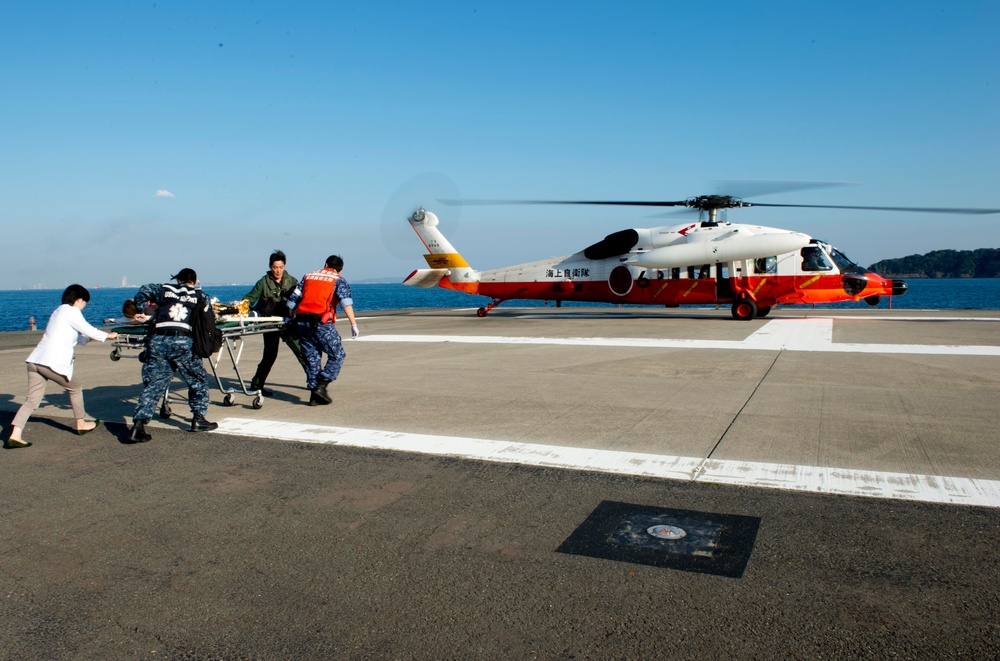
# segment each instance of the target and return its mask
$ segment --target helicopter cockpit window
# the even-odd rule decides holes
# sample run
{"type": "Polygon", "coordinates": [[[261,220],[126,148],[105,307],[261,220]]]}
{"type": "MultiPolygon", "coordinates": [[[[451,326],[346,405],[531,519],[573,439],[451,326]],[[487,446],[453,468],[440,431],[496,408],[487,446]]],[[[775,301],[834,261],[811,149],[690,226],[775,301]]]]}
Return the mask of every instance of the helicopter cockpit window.
{"type": "Polygon", "coordinates": [[[831,257],[842,273],[849,274],[864,274],[865,270],[860,266],[854,262],[838,249],[831,247],[831,257]]]}
{"type": "Polygon", "coordinates": [[[801,249],[802,263],[801,267],[803,271],[827,271],[832,270],[833,266],[823,251],[817,246],[807,246],[801,249]]]}
{"type": "Polygon", "coordinates": [[[758,258],[754,261],[754,270],[756,274],[772,274],[776,273],[777,265],[777,257],[775,256],[758,258]]]}

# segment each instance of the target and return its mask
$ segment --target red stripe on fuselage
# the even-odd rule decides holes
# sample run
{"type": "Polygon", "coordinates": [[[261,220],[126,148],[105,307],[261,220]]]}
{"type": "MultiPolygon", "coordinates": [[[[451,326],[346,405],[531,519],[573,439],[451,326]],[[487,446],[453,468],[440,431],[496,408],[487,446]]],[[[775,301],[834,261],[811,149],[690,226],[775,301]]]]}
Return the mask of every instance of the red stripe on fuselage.
{"type": "MultiPolygon", "coordinates": [[[[647,286],[639,286],[635,280],[625,296],[615,293],[606,281],[570,281],[453,283],[446,278],[441,283],[442,287],[503,300],[513,299],[662,305],[730,303],[734,300],[733,296],[718,297],[717,282],[714,278],[697,279],[649,280],[647,286]]],[[[734,292],[747,292],[761,307],[779,303],[822,303],[858,300],[871,296],[888,296],[892,294],[891,282],[869,272],[868,284],[863,291],[852,297],[845,292],[842,275],[808,275],[752,277],[733,281],[734,292]]]]}

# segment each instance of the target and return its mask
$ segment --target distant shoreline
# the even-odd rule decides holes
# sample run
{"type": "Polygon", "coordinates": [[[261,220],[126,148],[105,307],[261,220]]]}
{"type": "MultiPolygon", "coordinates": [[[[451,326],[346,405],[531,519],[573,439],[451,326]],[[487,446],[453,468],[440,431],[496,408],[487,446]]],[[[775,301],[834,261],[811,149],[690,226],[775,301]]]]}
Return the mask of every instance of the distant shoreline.
{"type": "MultiPolygon", "coordinates": [[[[16,292],[35,291],[39,292],[62,291],[66,288],[64,286],[51,288],[32,287],[9,289],[0,289],[0,293],[7,292],[16,292]]],[[[127,290],[134,291],[143,285],[139,284],[135,285],[128,285],[124,287],[118,286],[83,285],[89,290],[98,290],[102,291],[109,290],[127,290]]],[[[242,287],[251,288],[253,284],[244,284],[240,283],[228,284],[205,284],[203,283],[198,285],[203,288],[242,287]]]]}
{"type": "MultiPolygon", "coordinates": [[[[898,274],[894,273],[890,275],[882,274],[888,277],[916,280],[960,280],[964,281],[977,280],[995,280],[1000,279],[1000,275],[989,277],[961,276],[932,276],[917,274],[898,274]]],[[[4,292],[56,292],[63,291],[66,287],[44,288],[26,288],[0,289],[0,295],[4,292]]],[[[397,279],[390,281],[368,279],[364,280],[351,281],[352,285],[404,285],[397,279]]],[[[85,285],[88,289],[101,291],[110,290],[126,290],[133,291],[138,289],[141,285],[115,286],[107,286],[85,285]]],[[[220,284],[213,283],[207,284],[201,283],[201,288],[207,288],[245,287],[248,289],[252,287],[254,283],[242,283],[220,284]]]]}
{"type": "MultiPolygon", "coordinates": [[[[0,293],[7,292],[16,292],[35,291],[39,292],[58,291],[63,291],[65,286],[58,287],[32,287],[0,289],[0,293]]],[[[351,285],[385,285],[402,284],[401,278],[396,278],[389,281],[379,280],[350,280],[351,285]]],[[[83,285],[90,290],[136,290],[145,283],[140,284],[123,286],[83,285]]],[[[212,283],[199,283],[200,288],[246,287],[249,290],[256,283],[230,283],[226,284],[212,283]]]]}

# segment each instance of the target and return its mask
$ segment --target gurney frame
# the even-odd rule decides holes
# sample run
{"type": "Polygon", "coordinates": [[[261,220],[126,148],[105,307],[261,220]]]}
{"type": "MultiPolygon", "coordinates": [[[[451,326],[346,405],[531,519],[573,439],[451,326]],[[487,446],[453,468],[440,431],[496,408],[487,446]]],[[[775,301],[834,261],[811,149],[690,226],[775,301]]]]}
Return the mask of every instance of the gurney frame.
{"type": "MultiPolygon", "coordinates": [[[[217,321],[217,326],[223,333],[223,348],[207,360],[211,368],[220,392],[224,395],[223,406],[235,406],[235,395],[241,391],[243,395],[255,397],[250,405],[256,410],[263,408],[264,398],[262,390],[250,390],[239,368],[239,364],[246,336],[282,331],[287,320],[281,317],[220,317],[217,321]],[[228,355],[240,388],[228,388],[223,384],[218,368],[224,354],[228,355]]],[[[111,344],[114,348],[109,355],[112,361],[120,360],[124,351],[136,349],[144,351],[150,327],[144,323],[124,326],[116,326],[111,329],[118,333],[118,338],[111,344]]],[[[161,418],[170,418],[172,413],[169,401],[169,386],[164,395],[159,414],[161,418]]],[[[141,352],[139,358],[143,357],[141,352]]]]}

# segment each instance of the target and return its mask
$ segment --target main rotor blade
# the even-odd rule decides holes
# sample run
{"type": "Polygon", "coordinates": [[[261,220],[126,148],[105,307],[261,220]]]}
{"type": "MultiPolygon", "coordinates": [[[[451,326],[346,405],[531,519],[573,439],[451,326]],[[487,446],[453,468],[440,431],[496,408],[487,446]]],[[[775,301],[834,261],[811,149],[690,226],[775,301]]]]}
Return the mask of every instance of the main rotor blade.
{"type": "Polygon", "coordinates": [[[585,201],[575,200],[565,201],[543,200],[505,200],[471,199],[460,200],[456,199],[437,199],[440,203],[451,206],[496,205],[592,205],[660,207],[687,206],[687,201],[585,201]]]}
{"type": "Polygon", "coordinates": [[[893,211],[939,213],[978,215],[1000,213],[1000,209],[951,208],[923,207],[904,207],[870,206],[830,205],[788,204],[779,204],[748,202],[747,206],[755,207],[813,208],[868,210],[893,211]]]}
{"type": "Polygon", "coordinates": [[[734,180],[717,180],[715,183],[720,192],[730,196],[743,199],[794,191],[819,188],[855,185],[855,182],[839,181],[774,180],[732,179],[734,180]]]}
{"type": "Polygon", "coordinates": [[[740,207],[822,208],[833,209],[893,211],[977,215],[1000,213],[1000,209],[870,206],[790,204],[761,203],[746,201],[729,196],[702,196],[697,198],[675,201],[595,200],[511,200],[489,199],[437,199],[440,203],[451,206],[496,205],[593,205],[616,206],[661,207],[685,207],[701,209],[740,207]]]}

